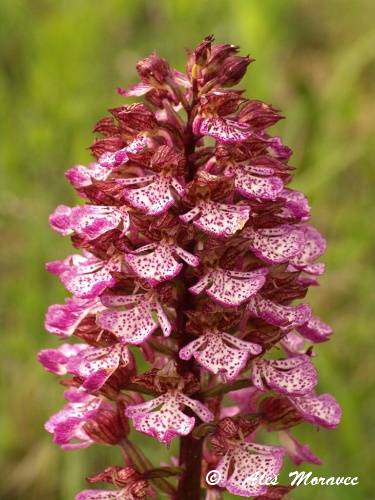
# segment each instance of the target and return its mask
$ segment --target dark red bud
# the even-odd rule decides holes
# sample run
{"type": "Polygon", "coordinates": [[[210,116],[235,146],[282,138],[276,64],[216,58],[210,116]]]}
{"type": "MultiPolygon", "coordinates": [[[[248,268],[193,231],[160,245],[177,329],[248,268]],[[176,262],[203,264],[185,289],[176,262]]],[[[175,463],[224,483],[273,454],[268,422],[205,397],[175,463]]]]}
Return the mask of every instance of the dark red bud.
{"type": "Polygon", "coordinates": [[[213,46],[211,52],[210,57],[208,61],[208,66],[213,69],[214,67],[217,71],[223,62],[227,60],[229,57],[233,56],[238,52],[239,48],[238,46],[231,44],[218,44],[213,46]]]}
{"type": "Polygon", "coordinates": [[[169,65],[165,59],[159,57],[155,54],[153,54],[148,57],[140,61],[136,66],[138,73],[144,82],[150,83],[157,82],[161,84],[165,82],[167,78],[171,76],[171,70],[169,65]]]}
{"type": "Polygon", "coordinates": [[[121,131],[124,131],[133,136],[140,132],[152,129],[158,125],[154,114],[144,103],[136,103],[131,105],[126,105],[110,109],[111,114],[118,120],[121,131]]]}
{"type": "Polygon", "coordinates": [[[214,40],[214,36],[212,35],[208,35],[210,36],[205,37],[201,43],[195,48],[194,53],[195,59],[195,63],[200,65],[202,66],[206,64],[209,55],[211,50],[211,45],[214,40]]]}
{"type": "Polygon", "coordinates": [[[85,431],[91,439],[98,443],[101,443],[113,445],[117,444],[128,434],[129,430],[128,424],[123,419],[119,418],[119,414],[117,412],[110,410],[99,410],[93,419],[85,423],[84,428],[85,431]]]}
{"type": "Polygon", "coordinates": [[[259,412],[261,416],[261,420],[268,430],[278,430],[287,429],[300,423],[302,420],[300,416],[291,403],[288,398],[280,396],[276,397],[268,397],[261,402],[259,406],[259,412]]]}
{"type": "Polygon", "coordinates": [[[218,425],[218,430],[219,432],[227,437],[231,437],[235,435],[238,431],[239,430],[239,426],[237,422],[236,423],[234,419],[228,417],[221,420],[218,425]]]}
{"type": "Polygon", "coordinates": [[[229,86],[235,85],[240,82],[247,70],[248,65],[253,61],[249,57],[231,56],[224,61],[220,70],[219,76],[219,80],[221,84],[229,86]]]}
{"type": "Polygon", "coordinates": [[[90,147],[93,154],[97,159],[103,154],[107,152],[114,152],[124,147],[126,143],[119,137],[111,136],[112,137],[107,137],[103,139],[96,140],[90,147]]]}
{"type": "Polygon", "coordinates": [[[108,136],[116,134],[119,132],[118,128],[114,122],[113,118],[111,117],[105,117],[98,121],[93,130],[94,133],[99,133],[108,136]]]}
{"type": "Polygon", "coordinates": [[[260,101],[255,100],[251,100],[242,108],[239,114],[239,121],[244,123],[248,123],[252,128],[259,129],[264,129],[269,127],[273,125],[279,121],[283,117],[273,107],[266,104],[260,101]]]}

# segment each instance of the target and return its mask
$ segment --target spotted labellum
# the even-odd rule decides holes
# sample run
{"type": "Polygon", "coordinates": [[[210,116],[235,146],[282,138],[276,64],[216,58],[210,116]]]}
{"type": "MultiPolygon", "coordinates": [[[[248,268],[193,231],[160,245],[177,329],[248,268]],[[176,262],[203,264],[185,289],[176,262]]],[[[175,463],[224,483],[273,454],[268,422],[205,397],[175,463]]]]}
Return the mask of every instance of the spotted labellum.
{"type": "Polygon", "coordinates": [[[271,479],[278,475],[285,461],[321,463],[311,449],[294,438],[292,428],[303,423],[331,429],[339,424],[342,410],[332,395],[317,392],[318,374],[314,364],[314,345],[329,340],[333,330],[313,313],[304,296],[325,269],[319,259],[325,250],[325,240],[309,222],[310,207],[304,195],[290,187],[293,168],[288,164],[292,151],[268,130],[283,117],[272,106],[245,97],[242,90],[235,89],[253,60],[239,55],[238,46],[215,43],[211,35],[188,53],[185,73],[172,69],[167,61],[153,54],[137,63],[139,82],[119,91],[121,98],[138,98],[142,102],[121,104],[96,123],[91,151],[94,159],[88,166],[76,165],[65,175],[84,202],[77,206],[59,205],[49,218],[55,232],[71,238],[76,253],[47,264],[47,270],[58,277],[70,295],[64,303],[49,306],[44,327],[64,343],[39,353],[38,359],[46,370],[61,378],[67,404],[49,419],[44,427],[65,451],[100,444],[121,447],[125,463],[111,466],[88,479],[91,484],[100,481],[111,486],[77,492],[76,500],[164,498],[198,500],[206,487],[206,499],[221,499],[225,491],[244,497],[279,499],[286,495],[290,487],[272,484],[271,479]],[[147,435],[162,447],[179,440],[179,456],[161,465],[156,456],[146,456],[137,444],[136,433],[147,435]],[[215,472],[215,481],[204,480],[210,471],[215,472]],[[262,440],[265,432],[272,433],[266,444],[262,440]],[[272,478],[262,484],[256,477],[272,478]]]}

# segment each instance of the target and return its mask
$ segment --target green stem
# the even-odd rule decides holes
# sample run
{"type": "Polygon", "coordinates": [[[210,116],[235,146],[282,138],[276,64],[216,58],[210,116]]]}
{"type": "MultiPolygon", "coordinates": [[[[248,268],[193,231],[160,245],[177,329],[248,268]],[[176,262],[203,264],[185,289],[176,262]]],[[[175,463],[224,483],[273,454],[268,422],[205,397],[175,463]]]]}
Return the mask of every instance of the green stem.
{"type": "MultiPolygon", "coordinates": [[[[152,464],[136,446],[125,438],[121,442],[121,447],[124,453],[131,461],[140,473],[146,473],[154,469],[152,464]]],[[[176,491],[175,487],[167,480],[164,478],[150,478],[150,482],[154,484],[158,488],[165,493],[169,495],[174,498],[176,491]]]]}
{"type": "Polygon", "coordinates": [[[219,384],[214,387],[205,390],[199,393],[200,397],[205,398],[225,394],[229,392],[233,391],[252,386],[252,383],[250,379],[241,379],[234,382],[227,384],[219,384]]]}

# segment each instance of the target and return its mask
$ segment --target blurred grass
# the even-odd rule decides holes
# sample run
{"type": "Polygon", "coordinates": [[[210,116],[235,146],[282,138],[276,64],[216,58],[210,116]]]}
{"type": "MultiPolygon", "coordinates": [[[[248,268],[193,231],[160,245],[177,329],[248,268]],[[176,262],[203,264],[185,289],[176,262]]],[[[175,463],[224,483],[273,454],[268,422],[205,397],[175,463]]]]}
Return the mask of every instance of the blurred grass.
{"type": "MultiPolygon", "coordinates": [[[[48,304],[61,301],[65,293],[55,280],[44,272],[44,262],[67,255],[70,244],[50,232],[46,219],[57,203],[74,203],[73,194],[62,174],[70,165],[89,161],[90,128],[106,109],[122,103],[114,89],[135,80],[134,62],[155,50],[182,69],[185,47],[194,46],[203,36],[214,32],[218,41],[235,43],[256,58],[244,83],[249,95],[281,107],[286,117],[278,130],[295,151],[293,163],[298,168],[294,187],[308,193],[313,209],[313,222],[328,236],[327,271],[321,287],[309,293],[316,312],[335,327],[336,334],[332,341],[319,347],[320,390],[334,393],[344,407],[343,423],[336,432],[316,431],[310,427],[298,428],[298,434],[324,461],[322,468],[312,467],[320,475],[360,476],[360,485],[354,488],[299,487],[290,497],[309,500],[315,493],[324,500],[375,499],[371,470],[375,471],[375,461],[371,444],[374,440],[375,379],[373,322],[374,306],[374,165],[373,117],[375,111],[373,82],[375,74],[373,21],[375,6],[371,0],[292,1],[200,0],[107,0],[103,3],[81,0],[1,0],[0,5],[0,99],[3,117],[0,122],[1,208],[1,348],[0,497],[9,500],[70,500],[84,485],[84,477],[111,463],[121,463],[120,453],[101,446],[66,454],[55,447],[41,426],[48,416],[62,405],[62,391],[34,360],[38,348],[58,343],[43,332],[43,314],[48,304]]],[[[149,457],[165,461],[165,449],[137,434],[149,457]]]]}

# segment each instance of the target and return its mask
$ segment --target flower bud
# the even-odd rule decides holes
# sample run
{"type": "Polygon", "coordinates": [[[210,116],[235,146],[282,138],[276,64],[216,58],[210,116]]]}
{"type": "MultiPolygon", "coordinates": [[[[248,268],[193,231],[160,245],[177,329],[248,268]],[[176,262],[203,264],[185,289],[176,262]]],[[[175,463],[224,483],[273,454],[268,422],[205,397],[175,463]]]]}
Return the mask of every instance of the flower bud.
{"type": "Polygon", "coordinates": [[[163,84],[170,75],[171,77],[171,70],[169,65],[165,59],[159,57],[155,54],[153,54],[138,62],[137,66],[136,66],[138,73],[144,82],[151,83],[155,83],[155,81],[160,84],[163,84]]]}
{"type": "Polygon", "coordinates": [[[220,83],[226,86],[231,86],[235,85],[240,82],[247,70],[248,66],[253,60],[248,57],[235,56],[231,56],[224,60],[219,73],[219,79],[220,83]]]}
{"type": "Polygon", "coordinates": [[[296,425],[302,421],[301,418],[287,397],[268,397],[261,402],[259,406],[259,412],[260,412],[262,421],[268,430],[278,430],[287,429],[296,425]]]}
{"type": "Polygon", "coordinates": [[[111,445],[118,444],[124,436],[128,435],[129,429],[128,424],[125,418],[120,418],[119,413],[109,410],[103,410],[98,411],[94,418],[84,424],[84,429],[88,436],[94,441],[98,443],[111,444],[111,445]]]}
{"type": "Polygon", "coordinates": [[[283,118],[278,112],[278,111],[271,106],[264,103],[260,101],[254,100],[249,100],[246,104],[241,110],[239,114],[239,121],[250,124],[254,129],[264,129],[269,127],[273,125],[283,118]]]}

